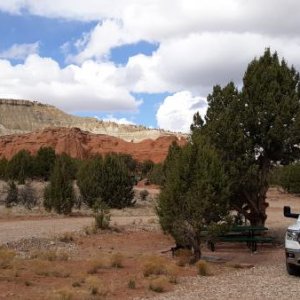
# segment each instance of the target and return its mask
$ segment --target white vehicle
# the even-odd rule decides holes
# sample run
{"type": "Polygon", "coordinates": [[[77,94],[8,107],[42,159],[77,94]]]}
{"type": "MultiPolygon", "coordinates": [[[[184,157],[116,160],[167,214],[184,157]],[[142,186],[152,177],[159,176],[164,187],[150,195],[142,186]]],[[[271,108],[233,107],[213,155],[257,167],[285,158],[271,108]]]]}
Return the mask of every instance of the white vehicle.
{"type": "Polygon", "coordinates": [[[286,233],[285,238],[285,244],[286,264],[287,272],[291,275],[299,275],[300,273],[300,214],[292,213],[290,207],[286,206],[284,208],[284,216],[286,217],[298,219],[297,220],[294,224],[289,226],[286,233]]]}

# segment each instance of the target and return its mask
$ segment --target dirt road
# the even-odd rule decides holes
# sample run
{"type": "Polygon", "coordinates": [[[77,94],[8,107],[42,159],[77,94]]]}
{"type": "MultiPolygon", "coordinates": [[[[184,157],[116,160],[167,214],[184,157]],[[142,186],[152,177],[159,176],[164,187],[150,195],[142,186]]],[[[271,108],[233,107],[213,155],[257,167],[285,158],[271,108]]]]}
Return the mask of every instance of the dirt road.
{"type": "MultiPolygon", "coordinates": [[[[67,217],[63,218],[59,218],[31,220],[18,220],[0,221],[0,244],[12,241],[16,241],[23,238],[40,237],[54,237],[61,234],[65,232],[73,232],[82,230],[86,226],[92,225],[93,221],[93,217],[67,217]]],[[[120,225],[127,225],[135,223],[138,224],[142,222],[146,223],[153,217],[149,216],[138,217],[136,216],[113,216],[111,219],[111,224],[120,225]]]]}

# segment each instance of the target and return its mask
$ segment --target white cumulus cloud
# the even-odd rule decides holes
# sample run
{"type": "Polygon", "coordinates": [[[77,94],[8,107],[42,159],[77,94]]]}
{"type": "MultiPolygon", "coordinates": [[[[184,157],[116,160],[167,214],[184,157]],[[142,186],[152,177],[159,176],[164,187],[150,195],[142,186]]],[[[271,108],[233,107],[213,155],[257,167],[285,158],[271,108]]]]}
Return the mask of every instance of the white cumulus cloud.
{"type": "Polygon", "coordinates": [[[122,117],[124,118],[117,118],[115,117],[111,114],[108,115],[101,119],[107,122],[112,122],[120,124],[129,125],[135,125],[135,123],[131,121],[126,118],[122,117]]]}
{"type": "Polygon", "coordinates": [[[156,115],[157,121],[159,127],[165,129],[172,131],[188,133],[192,122],[193,116],[199,110],[200,115],[204,116],[206,112],[207,106],[206,100],[200,97],[195,97],[188,91],[182,91],[170,96],[166,97],[161,105],[160,105],[156,115]]]}
{"type": "Polygon", "coordinates": [[[39,49],[39,43],[37,42],[33,43],[26,44],[13,44],[10,48],[0,52],[0,59],[9,59],[22,60],[26,59],[29,55],[38,53],[39,49]]]}
{"type": "Polygon", "coordinates": [[[37,55],[30,55],[23,64],[14,66],[7,60],[0,60],[0,97],[5,98],[10,98],[29,99],[41,101],[55,105],[67,111],[86,111],[90,110],[105,111],[136,111],[141,103],[141,101],[135,99],[130,93],[127,88],[115,82],[114,79],[117,68],[110,62],[99,64],[90,60],[84,62],[81,66],[69,65],[65,68],[61,68],[56,61],[50,58],[43,58],[37,55]]]}

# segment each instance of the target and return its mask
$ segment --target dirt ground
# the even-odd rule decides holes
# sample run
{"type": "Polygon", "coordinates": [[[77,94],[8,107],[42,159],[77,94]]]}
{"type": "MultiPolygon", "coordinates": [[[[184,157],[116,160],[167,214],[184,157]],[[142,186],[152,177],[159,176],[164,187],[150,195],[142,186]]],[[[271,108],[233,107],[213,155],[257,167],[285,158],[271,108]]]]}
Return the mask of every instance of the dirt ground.
{"type": "MultiPolygon", "coordinates": [[[[285,269],[283,244],[259,246],[257,253],[251,253],[244,244],[217,244],[217,252],[211,252],[203,245],[203,253],[211,276],[197,276],[197,267],[179,263],[183,257],[173,258],[170,252],[162,253],[175,244],[171,238],[162,234],[153,211],[153,200],[158,191],[151,186],[149,201],[139,202],[136,208],[131,208],[120,211],[112,211],[112,229],[95,233],[91,229],[92,218],[87,216],[61,217],[35,213],[23,215],[19,211],[16,217],[13,211],[0,210],[0,241],[16,252],[17,257],[11,257],[7,250],[0,250],[0,299],[147,299],[151,298],[166,299],[298,299],[300,292],[299,277],[287,276],[285,269]],[[145,268],[155,262],[161,267],[165,267],[164,275],[158,276],[165,293],[158,293],[148,288],[157,281],[157,276],[145,276],[145,268]],[[114,259],[120,262],[119,266],[113,264],[114,259]]],[[[271,235],[275,235],[279,242],[283,242],[285,228],[294,221],[284,218],[282,213],[283,205],[290,205],[293,210],[300,212],[300,197],[286,194],[273,187],[268,194],[269,204],[267,226],[271,235]]],[[[139,191],[145,188],[139,186],[139,191]]]]}

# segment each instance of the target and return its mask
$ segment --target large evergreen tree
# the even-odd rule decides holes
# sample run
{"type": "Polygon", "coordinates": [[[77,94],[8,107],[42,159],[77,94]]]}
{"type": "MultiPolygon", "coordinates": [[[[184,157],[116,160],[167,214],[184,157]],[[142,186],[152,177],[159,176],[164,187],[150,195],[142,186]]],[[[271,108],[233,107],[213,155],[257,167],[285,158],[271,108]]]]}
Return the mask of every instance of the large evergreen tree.
{"type": "Polygon", "coordinates": [[[177,244],[190,246],[193,248],[196,261],[201,258],[200,244],[201,240],[201,231],[215,228],[228,214],[228,206],[227,179],[224,172],[221,160],[219,158],[217,153],[204,138],[198,135],[193,137],[191,142],[182,148],[177,148],[174,144],[170,149],[166,166],[166,181],[160,194],[157,210],[161,225],[164,231],[172,235],[177,244]]]}
{"type": "Polygon", "coordinates": [[[299,75],[293,67],[289,68],[284,60],[280,61],[276,53],[272,54],[268,48],[262,57],[253,60],[249,65],[243,79],[243,89],[239,92],[232,82],[223,88],[215,86],[211,95],[208,96],[208,108],[205,125],[200,130],[208,136],[221,155],[228,175],[231,181],[231,206],[243,214],[252,224],[264,224],[267,217],[266,212],[266,195],[268,188],[268,177],[273,163],[285,164],[299,158],[300,128],[300,88],[299,75]]]}

